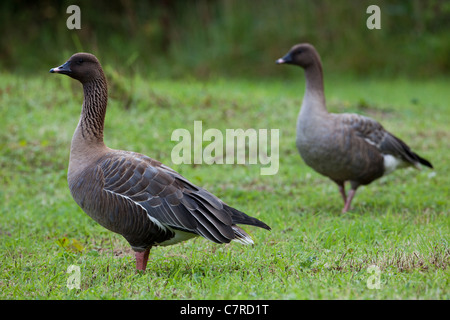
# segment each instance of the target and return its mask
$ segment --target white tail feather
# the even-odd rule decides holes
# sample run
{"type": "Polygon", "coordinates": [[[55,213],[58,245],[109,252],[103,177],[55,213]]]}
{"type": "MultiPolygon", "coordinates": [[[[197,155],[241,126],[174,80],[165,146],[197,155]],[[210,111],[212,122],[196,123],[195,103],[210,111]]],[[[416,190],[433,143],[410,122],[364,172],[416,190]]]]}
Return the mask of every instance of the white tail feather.
{"type": "Polygon", "coordinates": [[[254,244],[253,240],[250,237],[246,232],[237,226],[234,226],[232,227],[235,233],[236,237],[234,240],[246,245],[254,244]]]}

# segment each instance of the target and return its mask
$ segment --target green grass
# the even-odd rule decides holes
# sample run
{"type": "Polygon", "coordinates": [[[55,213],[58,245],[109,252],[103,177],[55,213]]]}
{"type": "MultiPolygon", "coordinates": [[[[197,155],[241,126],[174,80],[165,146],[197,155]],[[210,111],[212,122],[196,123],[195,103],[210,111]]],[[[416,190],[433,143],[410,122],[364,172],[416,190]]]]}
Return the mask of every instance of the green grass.
{"type": "Polygon", "coordinates": [[[127,81],[113,80],[105,131],[106,144],[113,148],[142,152],[169,165],[195,183],[216,194],[229,204],[268,223],[273,231],[245,227],[255,241],[254,247],[237,244],[217,245],[199,238],[174,246],[152,249],[146,274],[136,273],[133,253],[123,238],[104,229],[84,214],[71,198],[66,179],[70,140],[78,119],[82,98],[81,85],[66,77],[48,74],[33,78],[2,74],[0,78],[0,263],[0,299],[449,299],[449,242],[450,236],[449,202],[450,173],[448,151],[450,146],[448,81],[367,80],[331,77],[326,80],[326,91],[330,112],[357,112],[374,117],[435,165],[435,171],[406,169],[394,173],[358,190],[351,213],[341,214],[342,203],[336,186],[304,165],[295,148],[295,123],[303,92],[303,78],[299,68],[294,81],[280,80],[217,80],[208,82],[159,80],[136,77],[127,81]],[[275,176],[260,176],[260,165],[172,165],[170,154],[176,143],[169,140],[174,129],[185,128],[192,132],[194,120],[203,120],[203,129],[256,128],[280,129],[280,170],[275,176]],[[80,266],[81,288],[69,290],[67,268],[71,265],[80,266]],[[369,265],[377,265],[380,271],[380,289],[368,289],[369,265]]]}

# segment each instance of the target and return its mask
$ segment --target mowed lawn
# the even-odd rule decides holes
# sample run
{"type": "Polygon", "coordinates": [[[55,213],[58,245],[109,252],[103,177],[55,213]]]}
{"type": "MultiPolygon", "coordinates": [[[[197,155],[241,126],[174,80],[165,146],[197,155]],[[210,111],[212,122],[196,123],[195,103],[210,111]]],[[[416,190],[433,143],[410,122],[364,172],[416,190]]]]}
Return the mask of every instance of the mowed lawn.
{"type": "MultiPolygon", "coordinates": [[[[162,80],[137,77],[120,78],[110,74],[110,97],[105,130],[105,142],[109,147],[137,151],[159,160],[176,170],[193,182],[214,193],[228,204],[262,220],[272,227],[272,231],[244,226],[256,243],[250,247],[235,243],[220,245],[198,238],[170,247],[152,248],[147,272],[136,273],[133,253],[123,238],[104,229],[85,214],[71,198],[66,179],[71,137],[78,121],[82,100],[82,86],[67,77],[48,74],[30,77],[2,74],[0,82],[0,299],[450,299],[449,197],[450,175],[450,92],[448,79],[421,81],[343,78],[330,76],[325,83],[328,107],[331,112],[355,112],[376,118],[389,130],[409,144],[419,154],[433,163],[435,170],[408,169],[396,172],[358,190],[351,212],[340,214],[343,204],[336,186],[304,164],[295,148],[295,126],[304,88],[303,72],[298,68],[298,76],[289,80],[162,80]],[[276,175],[260,175],[261,164],[172,164],[171,153],[177,142],[170,139],[174,130],[182,128],[194,134],[194,121],[202,121],[203,131],[216,128],[225,135],[226,129],[279,129],[279,169],[276,175]],[[78,267],[79,273],[67,271],[70,266],[78,267]],[[79,290],[72,281],[78,274],[79,290]]],[[[204,148],[211,142],[203,141],[204,148]]]]}

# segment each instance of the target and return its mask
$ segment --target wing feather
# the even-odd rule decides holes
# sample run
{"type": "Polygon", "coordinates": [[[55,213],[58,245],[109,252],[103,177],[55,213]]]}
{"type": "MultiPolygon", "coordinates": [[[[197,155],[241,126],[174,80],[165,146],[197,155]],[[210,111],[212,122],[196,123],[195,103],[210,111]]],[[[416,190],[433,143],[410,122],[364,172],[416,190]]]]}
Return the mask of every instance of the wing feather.
{"type": "Polygon", "coordinates": [[[427,166],[432,167],[431,163],[414,153],[406,143],[386,130],[384,128],[380,123],[368,117],[356,114],[340,114],[343,123],[350,127],[357,137],[364,139],[367,143],[376,147],[383,155],[391,155],[401,160],[407,164],[418,167],[419,162],[427,166]]]}
{"type": "MultiPolygon", "coordinates": [[[[218,243],[227,243],[234,239],[243,237],[242,230],[234,228],[235,220],[245,224],[250,224],[269,229],[269,227],[255,218],[251,218],[239,211],[234,211],[219,199],[207,191],[194,185],[175,171],[148,157],[136,153],[121,151],[116,151],[112,154],[108,154],[99,164],[104,177],[104,184],[103,189],[112,196],[129,206],[140,209],[132,211],[128,208],[120,208],[128,215],[126,224],[136,228],[136,221],[142,217],[142,213],[136,211],[143,210],[151,221],[162,229],[173,230],[179,230],[199,235],[218,243]]],[[[141,230],[137,233],[145,234],[145,230],[141,230]]],[[[114,220],[116,214],[112,214],[114,220]]]]}

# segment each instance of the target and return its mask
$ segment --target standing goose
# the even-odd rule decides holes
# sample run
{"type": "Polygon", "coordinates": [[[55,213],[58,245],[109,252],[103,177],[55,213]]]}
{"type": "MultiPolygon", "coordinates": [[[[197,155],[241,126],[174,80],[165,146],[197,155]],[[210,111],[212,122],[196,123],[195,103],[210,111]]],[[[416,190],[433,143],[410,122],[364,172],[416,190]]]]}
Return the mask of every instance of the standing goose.
{"type": "Polygon", "coordinates": [[[68,172],[68,182],[71,193],[77,204],[92,218],[104,227],[123,236],[129,243],[135,252],[137,270],[145,270],[151,246],[174,244],[199,235],[216,243],[229,243],[232,239],[247,244],[253,243],[249,235],[235,224],[251,225],[271,230],[266,224],[231,207],[209,192],[193,184],[175,171],[159,162],[139,153],[109,149],[104,143],[103,138],[104,122],[107,105],[107,82],[98,59],[90,53],[76,53],[66,63],[49,71],[53,73],[65,74],[81,82],[83,86],[84,98],[80,119],[72,139],[68,172]]]}
{"type": "Polygon", "coordinates": [[[357,189],[361,185],[367,185],[378,178],[399,168],[410,166],[420,168],[420,164],[433,168],[431,163],[415,153],[401,140],[384,129],[381,124],[370,118],[356,114],[334,114],[327,111],[325,102],[322,67],[320,58],[318,53],[312,45],[306,43],[295,45],[283,58],[277,59],[276,64],[291,64],[300,66],[305,69],[306,89],[297,122],[296,146],[305,163],[321,174],[328,177],[337,184],[344,201],[344,207],[342,212],[347,212],[357,189]],[[351,189],[347,197],[344,185],[346,181],[350,181],[351,189]]]}

